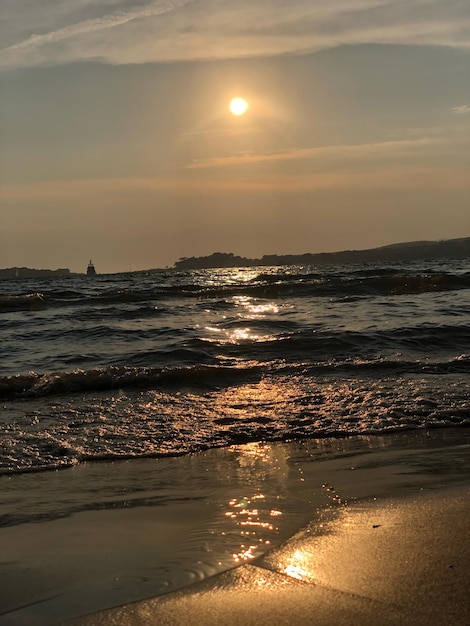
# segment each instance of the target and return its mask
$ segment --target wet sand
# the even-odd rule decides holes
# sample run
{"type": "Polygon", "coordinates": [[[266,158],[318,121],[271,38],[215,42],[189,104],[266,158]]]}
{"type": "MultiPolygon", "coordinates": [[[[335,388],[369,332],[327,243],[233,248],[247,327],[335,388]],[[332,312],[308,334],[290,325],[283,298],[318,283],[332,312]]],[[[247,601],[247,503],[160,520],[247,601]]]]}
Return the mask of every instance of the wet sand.
{"type": "Polygon", "coordinates": [[[392,435],[239,446],[179,458],[86,464],[69,470],[0,478],[2,488],[0,540],[0,622],[1,626],[70,624],[85,626],[108,624],[223,624],[468,624],[469,550],[468,536],[470,468],[470,433],[466,428],[392,435]]]}
{"type": "Polygon", "coordinates": [[[470,490],[463,490],[405,501],[396,500],[378,505],[354,506],[344,511],[336,521],[330,523],[327,534],[319,537],[307,529],[256,563],[242,566],[180,592],[111,610],[71,622],[69,626],[165,626],[198,623],[206,625],[262,625],[266,624],[295,625],[389,625],[420,624],[465,625],[470,623],[470,606],[468,592],[470,585],[470,552],[468,534],[470,490]]]}

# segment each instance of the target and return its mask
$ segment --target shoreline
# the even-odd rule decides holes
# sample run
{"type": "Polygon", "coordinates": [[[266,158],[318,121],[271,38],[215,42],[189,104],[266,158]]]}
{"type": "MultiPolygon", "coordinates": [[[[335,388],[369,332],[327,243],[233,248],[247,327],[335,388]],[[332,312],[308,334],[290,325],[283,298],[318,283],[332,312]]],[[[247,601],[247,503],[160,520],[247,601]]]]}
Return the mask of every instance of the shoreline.
{"type": "MultiPolygon", "coordinates": [[[[309,556],[300,569],[323,572],[332,577],[328,564],[343,560],[362,543],[378,540],[374,556],[396,552],[394,546],[409,542],[409,554],[417,556],[419,534],[404,526],[396,528],[394,507],[419,528],[427,544],[440,546],[434,559],[436,565],[445,561],[444,542],[449,541],[448,551],[466,542],[460,536],[464,515],[461,510],[470,484],[469,429],[454,428],[383,435],[234,446],[176,458],[144,459],[114,463],[87,464],[58,472],[2,477],[5,497],[1,511],[8,524],[0,527],[0,541],[4,546],[0,574],[2,584],[0,625],[13,626],[25,623],[34,626],[68,623],[90,625],[109,623],[119,614],[119,624],[140,624],[142,611],[158,611],[160,623],[184,624],[184,609],[205,611],[197,598],[205,597],[215,616],[214,593],[223,605],[230,600],[246,625],[250,618],[235,596],[250,597],[256,587],[267,592],[255,602],[278,602],[269,589],[287,588],[311,606],[323,602],[333,610],[332,598],[341,586],[336,581],[358,579],[338,570],[333,584],[315,574],[315,581],[298,580],[299,565],[291,564],[290,574],[279,573],[281,552],[293,546],[309,556]],[[326,556],[320,566],[307,547],[319,542],[326,556]],[[351,532],[354,528],[373,531],[371,537],[351,532]],[[435,514],[434,527],[426,529],[424,522],[435,514]],[[338,536],[336,548],[325,544],[328,538],[338,536]]],[[[366,620],[346,623],[367,623],[366,600],[344,600],[344,617],[357,615],[366,620]]],[[[286,607],[277,606],[276,621],[293,616],[286,597],[286,607]]],[[[340,598],[368,595],[352,587],[341,590],[340,598]]],[[[385,570],[397,582],[400,566],[391,567],[388,555],[385,570]]],[[[268,623],[260,610],[253,606],[253,623],[268,623]]],[[[201,623],[220,623],[206,615],[201,623]]],[[[294,623],[305,623],[300,610],[294,623]]],[[[377,602],[391,603],[379,595],[377,602]]],[[[438,604],[443,611],[445,597],[438,604]]]]}
{"type": "Polygon", "coordinates": [[[470,546],[467,537],[470,488],[448,488],[439,493],[428,494],[409,499],[396,498],[379,503],[356,504],[328,523],[326,531],[318,537],[308,526],[270,554],[249,565],[243,565],[176,592],[64,622],[64,626],[183,626],[196,620],[206,626],[216,626],[223,623],[231,626],[279,624],[283,626],[328,626],[332,624],[355,626],[400,626],[404,624],[465,626],[470,619],[470,606],[468,600],[470,546]]]}

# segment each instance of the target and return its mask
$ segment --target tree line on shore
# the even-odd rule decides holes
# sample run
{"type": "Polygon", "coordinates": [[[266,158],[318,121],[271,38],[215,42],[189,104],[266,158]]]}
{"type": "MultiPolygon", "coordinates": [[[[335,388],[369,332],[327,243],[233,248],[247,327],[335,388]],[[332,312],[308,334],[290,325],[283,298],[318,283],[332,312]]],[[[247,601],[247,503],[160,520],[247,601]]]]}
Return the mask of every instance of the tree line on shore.
{"type": "MultiPolygon", "coordinates": [[[[365,250],[347,250],[338,252],[322,253],[309,253],[294,255],[265,255],[260,258],[247,258],[230,253],[216,252],[208,256],[190,257],[183,257],[174,263],[173,269],[179,270],[196,269],[265,266],[296,265],[325,265],[351,263],[362,263],[391,262],[448,259],[459,259],[470,258],[470,237],[438,241],[426,241],[401,243],[365,250]]],[[[60,268],[55,270],[45,269],[34,269],[23,267],[0,268],[0,279],[47,278],[70,276],[76,275],[66,268],[60,268]]],[[[160,270],[139,270],[143,273],[160,270]]]]}
{"type": "Polygon", "coordinates": [[[179,270],[217,268],[288,265],[322,265],[352,263],[434,260],[444,258],[470,258],[470,237],[457,239],[438,241],[428,241],[401,243],[365,250],[347,250],[338,252],[322,253],[308,253],[296,255],[265,255],[260,258],[248,258],[229,253],[216,252],[208,256],[192,257],[182,257],[174,264],[174,268],[179,270]]]}
{"type": "Polygon", "coordinates": [[[17,279],[30,278],[39,278],[59,276],[67,276],[71,274],[70,270],[66,268],[60,268],[55,270],[45,269],[35,269],[24,267],[14,267],[10,268],[0,269],[0,279],[12,279],[19,278],[17,279]]]}

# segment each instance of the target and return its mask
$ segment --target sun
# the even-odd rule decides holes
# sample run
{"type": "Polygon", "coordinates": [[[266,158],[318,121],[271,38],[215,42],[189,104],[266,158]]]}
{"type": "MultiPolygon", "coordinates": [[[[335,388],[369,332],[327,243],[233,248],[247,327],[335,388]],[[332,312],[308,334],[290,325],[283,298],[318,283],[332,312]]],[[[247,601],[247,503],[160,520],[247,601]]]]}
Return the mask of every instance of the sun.
{"type": "Polygon", "coordinates": [[[244,98],[236,97],[231,100],[229,105],[229,109],[232,114],[236,116],[240,116],[244,114],[248,110],[249,106],[248,102],[244,98]]]}

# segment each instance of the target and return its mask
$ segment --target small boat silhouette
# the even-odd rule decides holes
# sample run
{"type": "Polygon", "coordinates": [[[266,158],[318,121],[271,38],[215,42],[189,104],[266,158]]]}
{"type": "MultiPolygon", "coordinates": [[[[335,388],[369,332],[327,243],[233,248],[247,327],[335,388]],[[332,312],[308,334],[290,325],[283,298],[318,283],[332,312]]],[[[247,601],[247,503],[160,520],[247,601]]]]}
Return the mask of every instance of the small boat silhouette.
{"type": "Polygon", "coordinates": [[[92,276],[96,275],[96,271],[91,259],[90,260],[87,269],[87,276],[92,276]]]}

